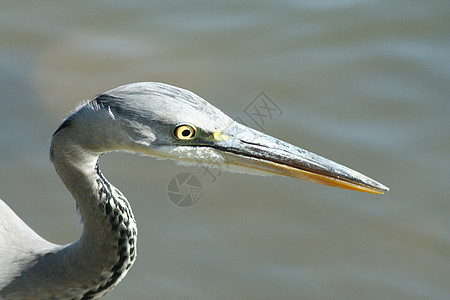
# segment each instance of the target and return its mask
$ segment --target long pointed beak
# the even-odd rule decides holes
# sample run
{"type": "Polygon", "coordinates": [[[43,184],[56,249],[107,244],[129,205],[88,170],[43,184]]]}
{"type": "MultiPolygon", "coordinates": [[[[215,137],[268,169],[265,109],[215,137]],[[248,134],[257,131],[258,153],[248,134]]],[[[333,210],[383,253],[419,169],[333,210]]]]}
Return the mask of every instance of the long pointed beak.
{"type": "Polygon", "coordinates": [[[227,157],[227,162],[230,166],[234,166],[242,169],[253,170],[268,174],[288,176],[335,187],[352,190],[370,193],[379,194],[389,191],[389,188],[378,182],[358,172],[320,156],[270,136],[237,123],[234,123],[220,134],[220,138],[214,143],[214,147],[227,157]]]}

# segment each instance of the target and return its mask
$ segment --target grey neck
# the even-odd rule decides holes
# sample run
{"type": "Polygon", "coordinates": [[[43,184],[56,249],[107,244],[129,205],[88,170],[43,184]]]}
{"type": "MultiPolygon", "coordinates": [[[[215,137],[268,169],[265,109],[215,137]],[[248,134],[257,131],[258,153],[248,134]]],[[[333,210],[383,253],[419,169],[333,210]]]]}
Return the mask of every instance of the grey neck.
{"type": "Polygon", "coordinates": [[[37,249],[34,258],[28,262],[28,266],[26,273],[22,272],[19,277],[6,288],[3,292],[19,299],[38,294],[39,299],[97,299],[105,294],[120,282],[135,261],[137,229],[134,217],[128,202],[121,192],[109,183],[103,176],[98,167],[99,152],[88,150],[67,138],[63,130],[55,135],[52,141],[50,156],[58,174],[75,199],[77,207],[81,215],[83,224],[83,230],[80,238],[73,243],[65,246],[58,246],[44,251],[37,249]]]}
{"type": "Polygon", "coordinates": [[[80,239],[67,248],[73,248],[75,253],[71,262],[72,266],[67,268],[73,271],[73,267],[78,268],[74,274],[79,278],[80,272],[85,272],[84,283],[82,279],[75,280],[82,286],[88,287],[84,293],[86,299],[104,295],[108,291],[120,282],[134,262],[136,254],[136,247],[137,229],[134,217],[128,202],[121,192],[108,182],[99,169],[98,164],[99,152],[93,150],[89,151],[80,146],[64,142],[64,131],[54,137],[51,150],[52,161],[56,170],[63,182],[73,195],[81,215],[84,226],[80,239]]]}

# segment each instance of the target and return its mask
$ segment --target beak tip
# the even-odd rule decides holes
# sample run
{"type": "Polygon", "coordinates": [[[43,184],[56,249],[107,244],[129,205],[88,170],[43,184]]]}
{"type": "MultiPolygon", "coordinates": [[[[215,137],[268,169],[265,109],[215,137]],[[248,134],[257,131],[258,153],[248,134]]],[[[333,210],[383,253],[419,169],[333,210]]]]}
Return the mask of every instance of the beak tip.
{"type": "Polygon", "coordinates": [[[382,195],[389,191],[390,189],[390,188],[382,184],[377,182],[377,186],[375,187],[374,188],[373,193],[382,195]]]}

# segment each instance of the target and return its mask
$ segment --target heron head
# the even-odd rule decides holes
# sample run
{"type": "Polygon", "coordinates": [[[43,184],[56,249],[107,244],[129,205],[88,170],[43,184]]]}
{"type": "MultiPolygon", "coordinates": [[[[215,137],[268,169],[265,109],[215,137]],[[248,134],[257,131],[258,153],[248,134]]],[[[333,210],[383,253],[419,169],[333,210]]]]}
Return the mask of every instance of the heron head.
{"type": "Polygon", "coordinates": [[[259,174],[289,176],[336,187],[372,193],[382,194],[389,188],[353,170],[305,150],[245,126],[236,122],[221,111],[200,97],[189,91],[161,83],[144,82],[125,85],[109,91],[96,97],[73,114],[83,115],[83,123],[86,127],[79,135],[88,130],[95,133],[90,135],[90,140],[87,145],[102,145],[95,151],[122,150],[132,151],[159,158],[176,160],[181,163],[192,165],[206,165],[231,171],[259,174]],[[92,113],[82,112],[86,110],[92,113]]]}

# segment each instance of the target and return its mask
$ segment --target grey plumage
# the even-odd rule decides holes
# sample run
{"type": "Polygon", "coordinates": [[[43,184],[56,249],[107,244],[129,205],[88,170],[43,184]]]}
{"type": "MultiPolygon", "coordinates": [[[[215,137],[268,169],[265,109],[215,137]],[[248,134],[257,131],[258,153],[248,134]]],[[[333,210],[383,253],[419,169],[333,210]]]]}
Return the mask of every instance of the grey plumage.
{"type": "Polygon", "coordinates": [[[4,202],[0,200],[0,299],[95,299],[102,296],[117,285],[135,261],[137,229],[134,217],[127,199],[105,179],[98,167],[98,158],[105,152],[119,150],[130,151],[161,158],[169,158],[189,164],[209,164],[236,171],[290,176],[344,188],[381,194],[389,188],[359,173],[304,150],[251,129],[235,122],[219,110],[192,92],[164,84],[147,82],[122,86],[100,95],[81,106],[65,120],[55,132],[51,142],[50,157],[59,176],[74,198],[83,222],[83,232],[78,240],[68,245],[57,245],[44,240],[23,222],[4,202]],[[186,124],[196,133],[190,138],[177,137],[173,129],[181,124],[186,124]]]}

